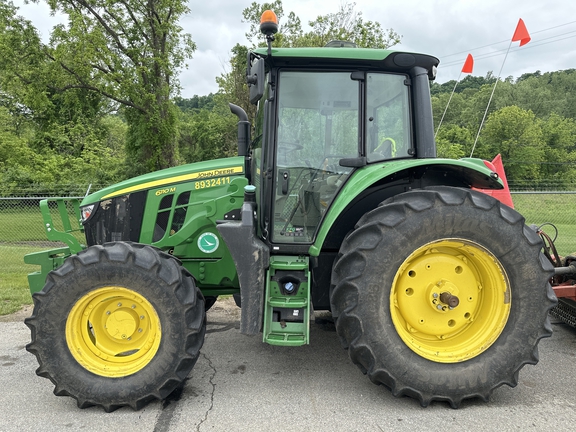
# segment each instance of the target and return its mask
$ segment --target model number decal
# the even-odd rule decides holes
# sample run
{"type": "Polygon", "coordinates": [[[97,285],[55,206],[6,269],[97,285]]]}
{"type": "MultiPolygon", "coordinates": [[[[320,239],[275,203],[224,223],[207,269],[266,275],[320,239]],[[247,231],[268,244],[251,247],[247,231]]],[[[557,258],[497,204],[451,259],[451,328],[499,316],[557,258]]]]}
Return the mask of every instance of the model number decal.
{"type": "Polygon", "coordinates": [[[195,182],[194,186],[196,190],[201,189],[209,188],[223,185],[228,184],[230,184],[230,177],[222,177],[224,178],[209,179],[195,182]]]}
{"type": "Polygon", "coordinates": [[[155,195],[158,196],[169,193],[172,193],[176,191],[176,187],[169,187],[171,188],[160,189],[155,192],[155,195]]]}

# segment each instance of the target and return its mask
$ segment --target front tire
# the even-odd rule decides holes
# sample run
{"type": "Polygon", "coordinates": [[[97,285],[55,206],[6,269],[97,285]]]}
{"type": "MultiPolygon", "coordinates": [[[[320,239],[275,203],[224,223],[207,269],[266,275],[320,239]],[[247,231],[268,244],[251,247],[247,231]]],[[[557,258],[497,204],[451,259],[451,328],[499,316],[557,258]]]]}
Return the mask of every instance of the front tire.
{"type": "Polygon", "coordinates": [[[485,194],[465,189],[439,187],[400,194],[385,201],[379,207],[363,216],[342,244],[339,258],[333,269],[331,302],[333,314],[337,317],[337,331],[352,360],[376,383],[386,385],[395,396],[407,395],[416,399],[425,407],[433,400],[444,400],[456,409],[465,398],[479,397],[486,401],[494,389],[503,384],[515,387],[522,365],[538,363],[537,343],[540,339],[552,335],[547,312],[555,305],[555,297],[549,283],[553,268],[542,254],[540,237],[525,225],[521,215],[485,194]]]}
{"type": "Polygon", "coordinates": [[[51,380],[55,385],[54,394],[75,397],[80,408],[96,405],[109,412],[123,406],[139,409],[152,400],[165,398],[182,383],[197,361],[205,333],[205,321],[204,300],[191,275],[175,258],[147,245],[118,242],[88,248],[68,258],[61,267],[49,273],[44,289],[33,296],[35,305],[33,315],[25,321],[31,330],[32,340],[26,349],[36,355],[40,366],[35,373],[51,380]]]}

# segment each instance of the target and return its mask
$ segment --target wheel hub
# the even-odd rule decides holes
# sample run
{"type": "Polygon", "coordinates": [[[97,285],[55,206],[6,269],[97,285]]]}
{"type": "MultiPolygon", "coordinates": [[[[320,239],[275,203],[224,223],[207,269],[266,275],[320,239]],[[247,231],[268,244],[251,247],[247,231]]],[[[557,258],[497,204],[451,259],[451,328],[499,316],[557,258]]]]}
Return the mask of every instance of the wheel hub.
{"type": "Polygon", "coordinates": [[[452,310],[459,305],[459,299],[457,295],[460,291],[456,285],[450,281],[442,279],[429,287],[430,295],[429,295],[431,307],[438,312],[447,312],[448,310],[452,310]]]}
{"type": "Polygon", "coordinates": [[[464,361],[483,352],[497,339],[504,327],[510,310],[509,286],[507,278],[497,259],[480,245],[462,239],[444,239],[420,247],[407,258],[397,272],[391,292],[391,315],[399,336],[413,351],[426,358],[440,362],[455,362],[464,361]]]}
{"type": "Polygon", "coordinates": [[[132,290],[121,287],[105,287],[89,292],[77,301],[71,310],[66,323],[66,338],[70,351],[76,360],[85,368],[98,375],[109,377],[127,376],[140,370],[148,364],[155,355],[160,345],[161,333],[160,322],[153,306],[140,294],[132,290]]]}
{"type": "Polygon", "coordinates": [[[109,315],[106,321],[105,327],[110,337],[120,340],[126,339],[130,340],[132,336],[138,327],[136,320],[137,318],[128,312],[123,310],[119,310],[109,315]]]}

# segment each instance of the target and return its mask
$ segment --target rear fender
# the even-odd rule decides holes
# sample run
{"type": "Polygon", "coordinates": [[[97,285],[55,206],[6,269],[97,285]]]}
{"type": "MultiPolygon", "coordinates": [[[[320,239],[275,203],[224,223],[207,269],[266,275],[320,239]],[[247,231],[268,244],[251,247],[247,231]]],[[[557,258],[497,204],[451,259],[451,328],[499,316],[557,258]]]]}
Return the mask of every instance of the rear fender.
{"type": "MultiPolygon", "coordinates": [[[[436,159],[418,159],[400,160],[370,165],[355,171],[343,187],[331,205],[324,218],[315,241],[309,250],[310,256],[319,256],[327,236],[330,231],[345,210],[366,191],[377,185],[383,186],[396,184],[395,188],[389,191],[389,196],[416,188],[434,185],[446,185],[480,189],[497,190],[503,189],[504,185],[498,174],[490,169],[481,159],[469,158],[457,160],[456,159],[436,159]]],[[[351,221],[351,229],[356,221],[351,221]]]]}

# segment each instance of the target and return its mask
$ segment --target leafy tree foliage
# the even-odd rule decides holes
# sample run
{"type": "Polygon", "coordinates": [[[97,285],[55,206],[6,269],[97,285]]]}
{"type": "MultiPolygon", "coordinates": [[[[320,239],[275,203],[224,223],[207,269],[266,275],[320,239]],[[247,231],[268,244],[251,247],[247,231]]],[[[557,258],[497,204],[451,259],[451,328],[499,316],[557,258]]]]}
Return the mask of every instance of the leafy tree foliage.
{"type": "Polygon", "coordinates": [[[206,96],[201,96],[195,95],[191,98],[183,98],[178,96],[174,98],[174,102],[179,109],[184,112],[193,112],[196,110],[204,109],[211,110],[215,107],[215,95],[212,93],[206,96]]]}
{"type": "Polygon", "coordinates": [[[487,158],[500,152],[504,161],[508,161],[507,167],[507,176],[512,180],[526,178],[532,178],[536,180],[540,178],[539,166],[534,163],[543,162],[545,154],[543,145],[544,139],[541,124],[537,121],[533,112],[524,110],[516,106],[509,106],[496,111],[489,117],[484,129],[482,142],[478,149],[478,155],[487,158]]]}
{"type": "MultiPolygon", "coordinates": [[[[574,69],[563,71],[526,74],[515,80],[508,78],[497,85],[486,122],[480,134],[474,156],[490,159],[500,152],[512,187],[531,188],[574,188],[576,183],[575,122],[574,102],[570,94],[576,87],[576,74],[574,69]]],[[[490,74],[486,78],[476,77],[467,77],[458,84],[437,135],[438,152],[440,156],[454,157],[453,148],[463,149],[464,155],[469,156],[490,94],[495,83],[490,74]],[[474,82],[474,86],[461,85],[474,82]]],[[[434,118],[437,125],[454,87],[454,82],[432,85],[434,118]]]]}
{"type": "Polygon", "coordinates": [[[176,73],[192,55],[195,46],[188,34],[184,34],[178,23],[179,18],[189,10],[183,0],[153,0],[145,2],[138,0],[46,0],[52,10],[65,14],[69,22],[56,26],[52,31],[49,44],[43,45],[31,24],[16,16],[14,6],[3,0],[0,14],[4,22],[1,47],[9,56],[4,59],[21,58],[19,62],[4,62],[0,65],[6,78],[4,84],[13,77],[13,84],[2,85],[16,102],[14,106],[24,105],[34,112],[45,111],[43,116],[37,115],[35,120],[40,120],[40,129],[47,135],[38,139],[51,147],[63,144],[54,142],[51,125],[58,124],[60,128],[54,134],[69,133],[70,138],[76,138],[74,129],[78,123],[94,124],[94,119],[107,111],[121,110],[128,126],[127,135],[128,168],[132,175],[179,164],[177,110],[172,100],[179,88],[176,73]],[[63,129],[66,123],[73,125],[63,129]]]}
{"type": "Polygon", "coordinates": [[[456,84],[456,80],[451,80],[441,84],[434,82],[431,86],[431,95],[437,95],[443,93],[449,93],[453,90],[457,93],[462,93],[468,90],[478,91],[483,86],[487,84],[492,86],[496,81],[496,77],[493,76],[492,72],[488,72],[486,76],[484,77],[468,75],[456,84]]]}
{"type": "Polygon", "coordinates": [[[101,95],[83,88],[62,88],[68,81],[67,73],[50,58],[50,47],[43,45],[35,28],[28,21],[17,15],[17,9],[8,1],[0,0],[0,108],[2,120],[0,146],[0,193],[43,193],[37,189],[41,183],[50,183],[53,190],[47,192],[67,194],[71,183],[109,182],[118,180],[124,158],[123,146],[125,131],[122,132],[122,145],[118,152],[105,142],[115,135],[108,116],[109,105],[101,95]]]}
{"type": "Polygon", "coordinates": [[[179,0],[158,0],[143,2],[136,0],[48,0],[52,10],[64,13],[69,17],[68,27],[59,26],[53,30],[51,59],[67,72],[69,80],[68,87],[90,90],[113,101],[123,108],[128,127],[127,142],[128,157],[136,172],[149,171],[176,165],[178,161],[177,140],[177,114],[172,99],[178,86],[175,73],[192,54],[196,47],[188,34],[184,34],[178,24],[179,18],[188,11],[186,3],[179,0]],[[84,78],[86,72],[90,74],[90,81],[84,78]]]}
{"type": "MultiPolygon", "coordinates": [[[[194,42],[178,27],[177,20],[187,9],[183,0],[47,0],[53,9],[67,14],[68,22],[55,28],[48,43],[43,43],[33,25],[17,14],[17,10],[9,0],[0,0],[0,194],[78,193],[75,184],[109,184],[135,174],[182,163],[236,155],[236,118],[229,112],[228,101],[240,105],[252,116],[256,108],[248,102],[248,91],[245,83],[247,47],[238,43],[232,49],[230,71],[216,79],[220,89],[217,94],[187,98],[178,97],[177,73],[194,51],[194,42]],[[41,184],[51,185],[40,193],[41,184]]],[[[512,187],[570,189],[576,186],[576,69],[562,71],[527,73],[515,80],[509,77],[499,82],[473,156],[491,159],[500,152],[512,187]]],[[[362,46],[391,47],[399,41],[400,36],[376,22],[365,20],[353,3],[343,3],[334,11],[318,17],[305,28],[296,13],[285,13],[281,0],[266,3],[253,3],[244,10],[243,19],[249,26],[248,38],[251,48],[264,44],[257,27],[263,9],[274,9],[280,19],[280,28],[273,45],[282,47],[323,46],[330,39],[348,39],[362,46]]],[[[459,82],[447,110],[446,106],[456,82],[431,83],[432,101],[435,124],[444,116],[436,137],[439,156],[454,158],[469,156],[496,79],[492,73],[483,76],[467,76],[459,82]]]]}
{"type": "Polygon", "coordinates": [[[206,109],[201,109],[194,113],[184,112],[181,116],[180,153],[186,162],[193,162],[233,156],[237,154],[237,128],[235,127],[237,123],[237,118],[228,112],[221,112],[223,109],[216,109],[211,111],[206,109]]]}

